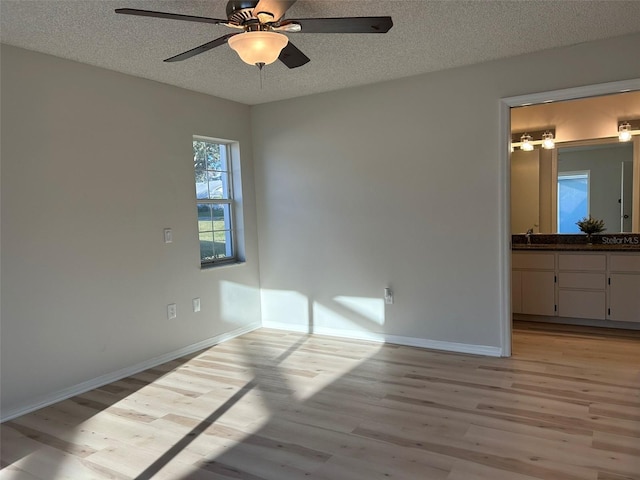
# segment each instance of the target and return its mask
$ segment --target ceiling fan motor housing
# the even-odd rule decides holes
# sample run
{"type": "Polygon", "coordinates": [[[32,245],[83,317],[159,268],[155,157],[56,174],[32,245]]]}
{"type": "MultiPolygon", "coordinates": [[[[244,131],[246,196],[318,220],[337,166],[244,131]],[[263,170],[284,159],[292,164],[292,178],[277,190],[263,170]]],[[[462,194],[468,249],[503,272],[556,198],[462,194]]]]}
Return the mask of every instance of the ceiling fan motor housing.
{"type": "Polygon", "coordinates": [[[229,0],[226,7],[226,12],[229,22],[234,24],[241,25],[251,20],[256,20],[253,16],[253,11],[259,0],[229,0]]]}

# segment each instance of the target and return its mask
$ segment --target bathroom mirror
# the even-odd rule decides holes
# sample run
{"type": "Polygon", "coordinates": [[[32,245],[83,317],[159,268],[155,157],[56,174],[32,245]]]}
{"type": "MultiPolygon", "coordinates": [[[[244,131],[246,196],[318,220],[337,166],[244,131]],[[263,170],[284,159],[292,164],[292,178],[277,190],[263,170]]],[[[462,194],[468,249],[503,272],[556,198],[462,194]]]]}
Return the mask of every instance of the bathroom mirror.
{"type": "Polygon", "coordinates": [[[634,181],[634,142],[619,142],[617,138],[604,139],[557,143],[554,150],[536,149],[532,151],[515,150],[511,157],[511,217],[512,233],[523,233],[530,229],[537,233],[580,233],[574,222],[588,215],[605,221],[606,233],[634,232],[634,217],[640,216],[639,180],[634,181]]]}

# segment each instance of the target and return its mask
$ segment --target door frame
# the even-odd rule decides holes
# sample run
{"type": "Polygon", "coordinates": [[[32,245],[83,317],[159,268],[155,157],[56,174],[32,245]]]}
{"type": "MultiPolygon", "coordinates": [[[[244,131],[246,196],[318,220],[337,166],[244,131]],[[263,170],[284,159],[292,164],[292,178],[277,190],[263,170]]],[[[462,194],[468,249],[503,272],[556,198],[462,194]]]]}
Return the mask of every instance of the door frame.
{"type": "MultiPolygon", "coordinates": [[[[511,295],[511,239],[510,216],[510,155],[511,127],[510,108],[516,107],[599,96],[636,90],[640,90],[640,78],[628,80],[604,83],[558,90],[501,98],[499,109],[499,152],[500,168],[499,172],[500,198],[500,226],[499,245],[501,262],[499,266],[501,299],[500,328],[501,355],[506,358],[512,355],[512,318],[511,295]]],[[[640,174],[634,171],[634,181],[640,174]]]]}

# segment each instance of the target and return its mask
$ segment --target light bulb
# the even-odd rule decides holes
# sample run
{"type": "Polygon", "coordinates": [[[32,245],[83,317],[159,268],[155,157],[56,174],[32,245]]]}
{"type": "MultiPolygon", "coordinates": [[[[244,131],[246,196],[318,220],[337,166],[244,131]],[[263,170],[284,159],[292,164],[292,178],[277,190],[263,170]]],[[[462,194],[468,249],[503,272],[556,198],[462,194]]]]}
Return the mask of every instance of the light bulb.
{"type": "Polygon", "coordinates": [[[619,139],[621,142],[625,142],[630,141],[632,137],[631,130],[631,125],[627,122],[622,122],[624,123],[620,124],[618,129],[619,133],[619,139]]]}
{"type": "Polygon", "coordinates": [[[531,135],[525,134],[521,136],[521,147],[520,145],[521,150],[526,151],[530,151],[534,150],[534,146],[530,143],[532,139],[531,135]]]}
{"type": "Polygon", "coordinates": [[[555,146],[554,137],[553,133],[549,132],[545,132],[542,136],[542,147],[545,149],[553,149],[555,146]]]}

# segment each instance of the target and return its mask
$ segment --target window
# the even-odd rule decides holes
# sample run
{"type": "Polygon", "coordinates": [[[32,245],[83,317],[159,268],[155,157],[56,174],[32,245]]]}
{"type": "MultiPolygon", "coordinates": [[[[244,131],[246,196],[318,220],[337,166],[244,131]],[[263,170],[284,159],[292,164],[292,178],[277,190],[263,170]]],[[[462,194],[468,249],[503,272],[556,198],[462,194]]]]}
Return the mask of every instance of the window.
{"type": "Polygon", "coordinates": [[[234,196],[231,163],[231,144],[200,137],[193,137],[193,155],[195,175],[195,184],[197,207],[201,266],[207,266],[237,261],[236,231],[234,213],[234,196]]]}
{"type": "Polygon", "coordinates": [[[558,224],[557,233],[581,233],[576,222],[589,215],[589,191],[590,171],[579,171],[577,172],[566,172],[558,173],[558,200],[557,205],[558,209],[557,216],[558,224]]]}

